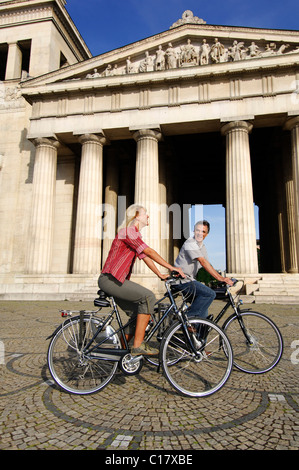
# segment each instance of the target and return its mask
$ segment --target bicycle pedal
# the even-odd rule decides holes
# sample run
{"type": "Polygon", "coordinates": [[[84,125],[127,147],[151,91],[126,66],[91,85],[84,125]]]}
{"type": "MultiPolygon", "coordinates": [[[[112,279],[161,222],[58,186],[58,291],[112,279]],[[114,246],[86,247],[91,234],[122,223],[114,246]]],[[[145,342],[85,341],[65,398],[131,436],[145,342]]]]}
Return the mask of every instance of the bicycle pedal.
{"type": "Polygon", "coordinates": [[[131,359],[128,360],[128,364],[131,365],[136,363],[140,361],[143,357],[144,356],[141,355],[137,356],[132,356],[131,359]]]}

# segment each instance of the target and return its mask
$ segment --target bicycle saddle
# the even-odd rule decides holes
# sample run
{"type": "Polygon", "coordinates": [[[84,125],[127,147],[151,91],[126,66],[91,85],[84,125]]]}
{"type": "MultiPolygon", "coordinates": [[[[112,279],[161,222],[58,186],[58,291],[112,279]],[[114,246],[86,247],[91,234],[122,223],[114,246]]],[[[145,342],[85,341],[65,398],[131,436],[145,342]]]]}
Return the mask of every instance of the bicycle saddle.
{"type": "Polygon", "coordinates": [[[94,301],[94,305],[97,307],[112,307],[108,299],[107,301],[108,294],[107,294],[103,291],[102,290],[98,290],[97,295],[98,293],[99,298],[95,299],[94,301]]]}

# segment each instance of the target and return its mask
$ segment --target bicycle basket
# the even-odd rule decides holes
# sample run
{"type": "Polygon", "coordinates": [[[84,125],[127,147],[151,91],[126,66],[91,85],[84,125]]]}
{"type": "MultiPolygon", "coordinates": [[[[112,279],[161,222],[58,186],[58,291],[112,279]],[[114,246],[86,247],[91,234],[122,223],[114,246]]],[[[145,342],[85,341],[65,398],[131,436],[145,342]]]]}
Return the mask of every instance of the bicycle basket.
{"type": "Polygon", "coordinates": [[[225,300],[227,297],[227,292],[225,284],[224,285],[216,286],[217,287],[212,287],[212,289],[216,294],[216,299],[219,300],[225,300]]]}

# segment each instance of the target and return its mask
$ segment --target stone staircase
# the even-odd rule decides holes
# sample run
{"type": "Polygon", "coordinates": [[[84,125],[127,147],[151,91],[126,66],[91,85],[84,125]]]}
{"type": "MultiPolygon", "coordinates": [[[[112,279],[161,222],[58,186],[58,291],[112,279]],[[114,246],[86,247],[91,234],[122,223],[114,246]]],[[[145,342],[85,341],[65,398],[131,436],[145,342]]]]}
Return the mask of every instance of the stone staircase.
{"type": "Polygon", "coordinates": [[[263,303],[268,304],[299,304],[299,274],[261,274],[259,278],[256,279],[252,278],[245,278],[245,292],[241,297],[244,303],[254,303],[259,304],[263,303]]]}
{"type": "MultiPolygon", "coordinates": [[[[29,301],[92,301],[97,297],[98,285],[98,275],[68,274],[56,274],[34,275],[17,274],[13,275],[4,275],[0,276],[0,300],[29,301]]],[[[164,294],[165,290],[164,284],[154,275],[140,275],[134,274],[131,279],[139,284],[144,285],[150,289],[156,294],[158,298],[164,294]]]]}
{"type": "MultiPolygon", "coordinates": [[[[23,275],[19,275],[9,276],[0,278],[0,300],[29,301],[92,301],[96,298],[98,287],[97,282],[98,276],[90,275],[61,274],[43,275],[23,275]]],[[[289,304],[299,304],[299,274],[266,274],[250,275],[228,274],[228,276],[243,280],[245,284],[241,297],[244,303],[289,304]]],[[[165,291],[163,284],[155,275],[147,286],[157,294],[157,296],[162,295],[165,291]],[[157,285],[162,290],[158,291],[157,285]]],[[[132,280],[141,284],[145,281],[144,276],[137,279],[138,276],[133,276],[132,280]]]]}
{"type": "Polygon", "coordinates": [[[16,275],[13,277],[7,278],[0,283],[0,300],[31,301],[91,301],[96,299],[98,287],[97,282],[98,276],[88,275],[60,275],[16,275]]]}

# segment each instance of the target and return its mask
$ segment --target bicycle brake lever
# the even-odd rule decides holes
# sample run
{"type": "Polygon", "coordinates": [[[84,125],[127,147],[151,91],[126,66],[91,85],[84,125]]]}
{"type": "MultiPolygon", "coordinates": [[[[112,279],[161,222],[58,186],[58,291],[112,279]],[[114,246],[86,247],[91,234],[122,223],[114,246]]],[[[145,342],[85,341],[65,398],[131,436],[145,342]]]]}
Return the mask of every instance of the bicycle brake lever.
{"type": "Polygon", "coordinates": [[[170,274],[169,278],[167,278],[167,280],[172,279],[183,279],[183,277],[176,271],[172,271],[170,274]]]}

